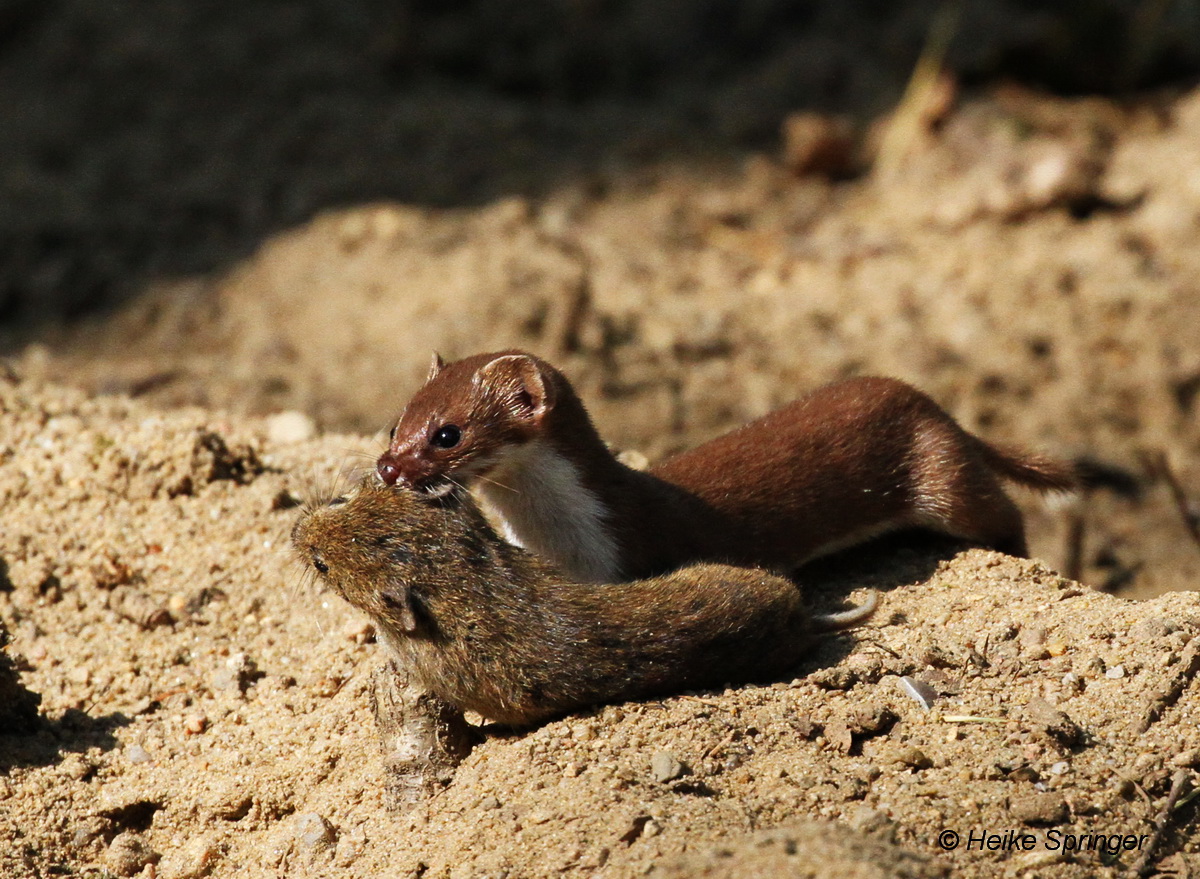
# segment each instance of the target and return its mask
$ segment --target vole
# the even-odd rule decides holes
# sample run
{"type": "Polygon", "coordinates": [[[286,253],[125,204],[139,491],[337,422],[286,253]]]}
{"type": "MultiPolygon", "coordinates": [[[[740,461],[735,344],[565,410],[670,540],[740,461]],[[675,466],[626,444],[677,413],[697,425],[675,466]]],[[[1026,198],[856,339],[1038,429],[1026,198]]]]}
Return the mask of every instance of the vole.
{"type": "Polygon", "coordinates": [[[789,571],[809,560],[898,528],[925,527],[1018,556],[1027,552],[1022,516],[1001,485],[1003,479],[1043,491],[1071,489],[1075,482],[1073,466],[1049,458],[996,448],[965,431],[928,396],[900,380],[877,377],[854,378],[822,387],[761,418],[641,472],[622,465],[606,447],[567,378],[548,362],[522,351],[505,351],[474,356],[446,365],[436,355],[427,380],[400,415],[376,470],[383,481],[436,495],[459,483],[468,484],[500,522],[506,537],[557,564],[576,579],[600,582],[649,576],[701,559],[789,571]]]}
{"type": "Polygon", "coordinates": [[[796,584],[761,570],[700,563],[663,576],[616,584],[585,584],[566,578],[548,564],[497,536],[466,490],[455,489],[435,499],[383,483],[371,476],[348,495],[306,510],[293,529],[292,542],[298,557],[335,591],[368,614],[401,667],[422,687],[462,711],[471,710],[502,724],[522,726],[589,705],[774,678],[790,672],[810,649],[813,632],[856,626],[875,610],[876,596],[858,608],[820,618],[809,615],[796,584]]]}

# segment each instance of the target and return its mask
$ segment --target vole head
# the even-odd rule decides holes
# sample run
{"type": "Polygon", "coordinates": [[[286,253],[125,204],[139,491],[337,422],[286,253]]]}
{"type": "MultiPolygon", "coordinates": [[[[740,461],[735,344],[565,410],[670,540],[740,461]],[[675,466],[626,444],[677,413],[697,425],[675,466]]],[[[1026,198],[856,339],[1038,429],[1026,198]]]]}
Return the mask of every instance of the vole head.
{"type": "Polygon", "coordinates": [[[487,575],[481,568],[495,562],[491,547],[496,540],[466,493],[458,489],[438,498],[425,498],[413,492],[384,485],[369,477],[347,494],[308,508],[292,529],[292,546],[302,563],[338,594],[394,631],[411,636],[431,636],[439,630],[429,611],[429,603],[472,576],[487,575]]]}
{"type": "Polygon", "coordinates": [[[506,351],[473,356],[447,365],[435,354],[427,381],[414,395],[393,429],[388,450],[378,459],[377,470],[382,481],[437,495],[449,491],[453,485],[487,473],[500,462],[508,451],[537,437],[543,429],[545,417],[556,401],[550,366],[533,356],[519,351],[506,351]]]}

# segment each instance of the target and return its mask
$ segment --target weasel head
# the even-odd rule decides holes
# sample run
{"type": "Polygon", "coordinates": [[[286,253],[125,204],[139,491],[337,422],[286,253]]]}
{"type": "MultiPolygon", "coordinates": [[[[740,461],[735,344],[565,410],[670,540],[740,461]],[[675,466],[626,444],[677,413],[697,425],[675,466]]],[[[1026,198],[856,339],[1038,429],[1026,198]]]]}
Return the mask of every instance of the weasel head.
{"type": "Polygon", "coordinates": [[[435,355],[428,379],[413,397],[393,428],[388,449],[377,459],[377,474],[385,484],[398,485],[439,496],[475,478],[485,476],[518,447],[542,435],[546,417],[555,403],[552,368],[536,357],[516,350],[474,356],[446,365],[435,355]]]}

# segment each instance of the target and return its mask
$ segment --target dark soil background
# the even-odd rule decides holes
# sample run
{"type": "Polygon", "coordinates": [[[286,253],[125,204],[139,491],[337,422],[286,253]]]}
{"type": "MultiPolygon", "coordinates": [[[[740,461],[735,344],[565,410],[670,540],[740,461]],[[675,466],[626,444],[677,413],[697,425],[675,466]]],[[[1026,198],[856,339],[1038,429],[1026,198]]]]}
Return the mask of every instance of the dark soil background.
{"type": "Polygon", "coordinates": [[[629,170],[668,159],[728,163],[752,150],[773,148],[784,116],[797,110],[845,113],[865,121],[895,106],[939,10],[958,10],[957,25],[944,62],[959,80],[970,85],[1013,80],[1060,93],[1121,95],[1188,82],[1200,69],[1200,16],[1193,2],[989,2],[876,4],[865,0],[795,3],[778,0],[456,0],[271,0],[251,4],[225,0],[143,3],[126,0],[6,0],[0,7],[0,98],[4,130],[0,169],[0,309],[8,349],[50,324],[118,306],[157,280],[227,270],[269,238],[328,209],[384,200],[431,206],[476,206],[506,195],[540,197],[618,164],[629,170]]]}

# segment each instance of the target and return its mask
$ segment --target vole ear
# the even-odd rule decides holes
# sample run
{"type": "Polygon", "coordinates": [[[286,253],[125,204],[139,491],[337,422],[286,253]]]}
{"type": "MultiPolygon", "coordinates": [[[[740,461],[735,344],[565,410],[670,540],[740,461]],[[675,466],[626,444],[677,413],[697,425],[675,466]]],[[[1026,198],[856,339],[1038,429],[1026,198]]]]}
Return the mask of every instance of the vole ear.
{"type": "Polygon", "coordinates": [[[390,619],[397,624],[400,629],[407,634],[413,634],[417,628],[417,621],[411,591],[408,587],[401,585],[390,585],[380,593],[380,599],[390,619]]]}
{"type": "Polygon", "coordinates": [[[485,389],[498,399],[516,418],[536,424],[554,404],[554,389],[547,376],[542,363],[530,355],[516,354],[497,357],[479,369],[473,379],[478,388],[485,389]]]}
{"type": "Polygon", "coordinates": [[[435,351],[433,354],[428,374],[426,378],[426,383],[432,381],[438,374],[445,365],[445,362],[439,353],[435,351]]]}

